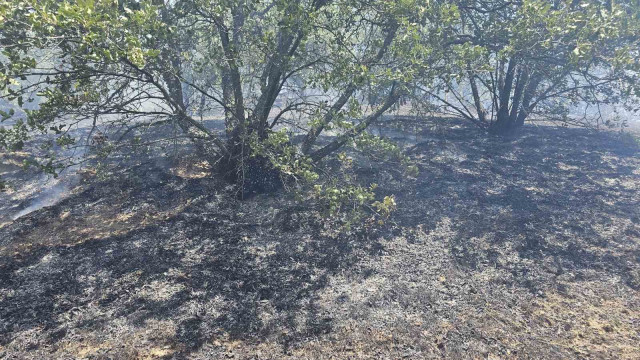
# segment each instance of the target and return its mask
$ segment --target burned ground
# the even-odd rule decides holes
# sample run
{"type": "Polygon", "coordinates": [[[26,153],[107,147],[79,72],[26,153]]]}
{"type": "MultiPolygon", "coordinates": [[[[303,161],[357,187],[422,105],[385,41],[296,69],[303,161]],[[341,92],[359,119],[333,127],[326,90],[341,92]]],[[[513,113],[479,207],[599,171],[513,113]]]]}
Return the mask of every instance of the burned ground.
{"type": "Polygon", "coordinates": [[[170,171],[153,161],[129,167],[128,172],[83,182],[62,202],[27,215],[0,228],[0,357],[15,358],[436,358],[640,358],[640,324],[640,159],[637,145],[616,134],[552,127],[529,127],[512,139],[491,138],[464,124],[453,121],[435,126],[423,124],[409,136],[406,131],[387,132],[403,143],[421,170],[417,180],[407,180],[390,164],[360,161],[356,171],[362,183],[378,183],[380,195],[395,194],[399,208],[385,227],[337,232],[306,205],[296,204],[283,195],[261,195],[240,202],[228,185],[207,175],[206,167],[188,159],[173,163],[170,171]]]}

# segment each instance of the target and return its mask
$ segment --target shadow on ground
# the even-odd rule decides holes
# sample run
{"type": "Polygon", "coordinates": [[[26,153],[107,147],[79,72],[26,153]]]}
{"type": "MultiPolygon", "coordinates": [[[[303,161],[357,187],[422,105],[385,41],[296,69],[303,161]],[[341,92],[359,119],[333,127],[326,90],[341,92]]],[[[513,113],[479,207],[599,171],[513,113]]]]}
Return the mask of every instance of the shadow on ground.
{"type": "MultiPolygon", "coordinates": [[[[134,328],[150,321],[171,321],[171,335],[163,345],[170,345],[172,355],[186,354],[217,337],[256,340],[274,337],[286,352],[289,341],[331,331],[332,317],[314,304],[315,292],[326,285],[328,276],[349,267],[358,258],[353,247],[356,242],[360,251],[376,245],[363,233],[349,239],[321,236],[320,225],[293,206],[289,209],[269,209],[269,205],[282,206],[276,199],[267,198],[241,203],[220,189],[224,184],[213,184],[208,179],[183,179],[163,173],[158,169],[145,170],[156,174],[141,173],[138,181],[128,181],[122,184],[98,184],[56,206],[27,217],[5,229],[0,241],[7,249],[16,250],[10,244],[28,238],[29,246],[13,253],[4,253],[0,263],[2,294],[0,301],[2,346],[23,340],[24,350],[41,351],[45,348],[57,347],[60,340],[79,330],[91,332],[107,331],[121,321],[127,322],[126,327],[134,328]],[[87,222],[65,223],[67,219],[91,216],[92,210],[83,206],[107,198],[104,202],[120,206],[119,211],[153,208],[151,221],[112,223],[92,238],[74,237],[72,232],[92,224],[87,222]],[[54,239],[42,239],[42,227],[53,228],[61,233],[49,235],[54,239]],[[167,215],[162,210],[178,207],[178,213],[167,215]],[[118,203],[118,192],[127,197],[126,202],[118,203]],[[29,339],[14,338],[18,332],[29,339]]],[[[123,349],[119,356],[133,356],[132,349],[123,349]]],[[[122,329],[127,336],[137,336],[122,329]]]]}
{"type": "MultiPolygon", "coordinates": [[[[416,211],[403,211],[399,216],[406,226],[422,225],[433,230],[444,216],[451,221],[455,236],[451,237],[452,249],[460,264],[475,270],[483,265],[497,266],[501,251],[514,251],[518,258],[545,262],[544,266],[557,275],[570,271],[591,269],[621,276],[626,285],[636,290],[640,289],[640,280],[637,266],[640,261],[640,199],[638,147],[625,134],[601,133],[585,129],[554,127],[527,127],[513,139],[488,138],[474,129],[459,124],[441,135],[416,144],[410,150],[416,154],[423,173],[415,186],[398,192],[400,201],[416,206],[416,211]],[[441,217],[426,217],[422,214],[435,213],[441,217]]],[[[536,292],[535,274],[526,274],[534,269],[514,266],[518,283],[536,292]]]]}
{"type": "Polygon", "coordinates": [[[92,183],[57,205],[32,213],[0,229],[0,355],[36,358],[214,358],[223,356],[245,358],[389,358],[490,357],[635,357],[640,327],[640,252],[639,161],[637,147],[622,142],[617,134],[600,134],[578,129],[530,127],[513,139],[490,138],[463,123],[451,121],[441,128],[422,123],[405,146],[422,171],[416,181],[405,180],[389,164],[358,162],[357,174],[362,183],[378,182],[382,195],[395,194],[399,207],[392,224],[379,231],[357,231],[335,237],[310,210],[280,198],[261,196],[239,203],[223,183],[147,165],[134,168],[136,175],[92,183]]]}

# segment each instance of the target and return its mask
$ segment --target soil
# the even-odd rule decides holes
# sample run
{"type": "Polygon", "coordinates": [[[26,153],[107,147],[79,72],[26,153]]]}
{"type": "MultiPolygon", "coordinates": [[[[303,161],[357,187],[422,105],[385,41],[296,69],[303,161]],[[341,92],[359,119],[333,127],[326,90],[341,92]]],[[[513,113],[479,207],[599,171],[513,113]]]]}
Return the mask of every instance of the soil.
{"type": "Polygon", "coordinates": [[[361,183],[378,183],[378,196],[395,195],[398,209],[384,226],[338,231],[308,204],[296,203],[284,192],[238,200],[232,187],[210,175],[206,165],[184,154],[169,162],[149,161],[132,164],[105,177],[89,176],[72,189],[64,200],[11,221],[0,228],[0,358],[53,359],[171,358],[302,359],[560,358],[567,359],[640,359],[640,150],[630,137],[581,129],[528,126],[511,139],[491,137],[460,121],[411,124],[412,131],[387,131],[388,136],[398,138],[421,170],[417,180],[406,179],[394,164],[358,159],[355,170],[361,183]]]}

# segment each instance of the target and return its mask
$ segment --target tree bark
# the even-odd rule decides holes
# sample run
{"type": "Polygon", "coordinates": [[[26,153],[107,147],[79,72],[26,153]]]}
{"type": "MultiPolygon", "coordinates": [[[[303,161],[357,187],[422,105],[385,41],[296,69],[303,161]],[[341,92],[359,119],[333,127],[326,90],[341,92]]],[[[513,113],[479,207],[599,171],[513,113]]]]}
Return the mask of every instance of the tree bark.
{"type": "Polygon", "coordinates": [[[335,103],[331,107],[327,113],[323,117],[320,124],[311,128],[306,136],[301,149],[304,154],[308,154],[320,133],[323,131],[325,126],[330,123],[338,112],[339,112],[356,90],[356,86],[351,83],[335,103]]]}
{"type": "Polygon", "coordinates": [[[523,126],[526,119],[530,113],[533,109],[531,102],[535,95],[535,93],[542,78],[539,74],[532,77],[527,85],[523,95],[521,109],[518,114],[516,120],[516,126],[523,126]]]}
{"type": "Polygon", "coordinates": [[[482,105],[477,85],[475,81],[475,75],[469,67],[468,71],[469,81],[472,92],[474,103],[479,121],[482,123],[486,123],[486,117],[484,108],[482,105]]]}
{"type": "MultiPolygon", "coordinates": [[[[356,83],[350,83],[342,94],[325,115],[317,126],[311,128],[306,136],[301,149],[304,154],[309,154],[317,138],[324,129],[333,119],[336,115],[348,101],[357,89],[356,83]]],[[[370,65],[381,60],[395,37],[398,27],[397,23],[393,22],[390,26],[389,30],[382,45],[374,57],[365,63],[370,65]]]]}
{"type": "Polygon", "coordinates": [[[510,115],[510,122],[513,127],[518,127],[516,122],[520,107],[524,90],[527,85],[529,76],[528,69],[524,68],[520,68],[518,72],[514,94],[513,94],[511,110],[510,115]]]}
{"type": "Polygon", "coordinates": [[[511,58],[509,61],[504,77],[500,83],[502,85],[499,89],[499,108],[496,117],[496,121],[489,128],[489,132],[493,134],[502,135],[508,133],[511,129],[511,122],[509,110],[509,102],[513,85],[516,63],[515,59],[511,58]]]}
{"type": "Polygon", "coordinates": [[[394,105],[401,95],[394,85],[385,103],[372,114],[367,117],[353,128],[337,138],[327,145],[311,154],[311,158],[315,161],[318,161],[340,148],[348,141],[363,132],[370,124],[376,120],[393,105],[394,105]]]}

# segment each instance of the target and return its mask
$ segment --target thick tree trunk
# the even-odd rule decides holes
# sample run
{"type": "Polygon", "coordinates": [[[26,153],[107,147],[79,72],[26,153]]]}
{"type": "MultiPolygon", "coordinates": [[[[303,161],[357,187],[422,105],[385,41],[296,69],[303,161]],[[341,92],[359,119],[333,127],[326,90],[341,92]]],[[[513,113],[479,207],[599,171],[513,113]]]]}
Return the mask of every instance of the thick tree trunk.
{"type": "Polygon", "coordinates": [[[518,114],[516,120],[516,126],[523,126],[526,119],[529,115],[533,108],[531,103],[542,78],[539,74],[531,77],[531,78],[525,90],[523,95],[521,109],[518,114]]]}
{"type": "Polygon", "coordinates": [[[230,81],[229,71],[226,65],[220,65],[221,78],[222,96],[222,101],[224,105],[224,109],[225,129],[227,137],[228,138],[232,136],[232,132],[235,127],[235,121],[232,109],[233,107],[233,92],[232,87],[230,81]]]}
{"type": "Polygon", "coordinates": [[[495,135],[506,135],[510,133],[513,129],[510,117],[499,112],[495,122],[490,125],[488,129],[489,133],[495,135]]]}
{"type": "Polygon", "coordinates": [[[474,72],[468,67],[468,72],[470,87],[471,87],[474,104],[477,113],[478,119],[481,123],[486,123],[486,116],[484,108],[481,101],[479,91],[477,86],[474,72]]]}
{"type": "Polygon", "coordinates": [[[506,73],[504,74],[504,78],[499,81],[500,85],[499,92],[499,108],[496,117],[496,121],[490,125],[489,130],[490,133],[498,135],[503,135],[508,133],[513,129],[509,109],[509,104],[515,73],[516,63],[515,59],[511,59],[508,64],[506,73]]]}
{"type": "Polygon", "coordinates": [[[278,169],[274,168],[269,159],[263,156],[250,156],[246,153],[241,152],[237,154],[230,154],[219,160],[217,167],[218,173],[227,181],[238,186],[238,196],[241,198],[246,198],[256,194],[275,191],[283,187],[285,179],[282,174],[278,169]]]}
{"type": "Polygon", "coordinates": [[[521,68],[518,72],[515,89],[512,102],[510,116],[510,121],[513,127],[517,127],[517,117],[520,110],[522,99],[523,93],[528,81],[529,74],[527,68],[521,68]]]}

